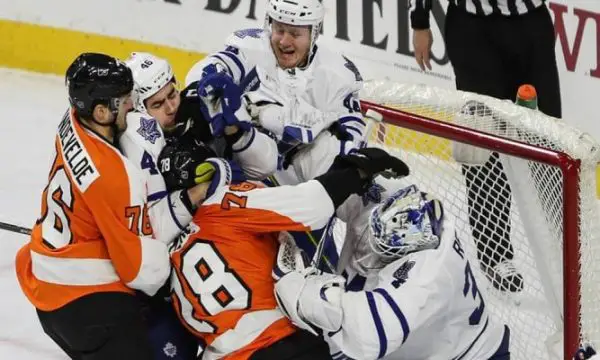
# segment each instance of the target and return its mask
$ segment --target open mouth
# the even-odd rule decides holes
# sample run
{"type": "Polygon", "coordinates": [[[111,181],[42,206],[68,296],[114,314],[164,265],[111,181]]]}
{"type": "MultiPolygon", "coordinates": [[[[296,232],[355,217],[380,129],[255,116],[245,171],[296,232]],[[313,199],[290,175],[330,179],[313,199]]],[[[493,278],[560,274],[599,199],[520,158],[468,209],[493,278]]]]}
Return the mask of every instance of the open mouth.
{"type": "Polygon", "coordinates": [[[280,53],[285,56],[290,56],[294,54],[295,52],[295,50],[294,49],[290,49],[286,50],[280,49],[280,53]]]}

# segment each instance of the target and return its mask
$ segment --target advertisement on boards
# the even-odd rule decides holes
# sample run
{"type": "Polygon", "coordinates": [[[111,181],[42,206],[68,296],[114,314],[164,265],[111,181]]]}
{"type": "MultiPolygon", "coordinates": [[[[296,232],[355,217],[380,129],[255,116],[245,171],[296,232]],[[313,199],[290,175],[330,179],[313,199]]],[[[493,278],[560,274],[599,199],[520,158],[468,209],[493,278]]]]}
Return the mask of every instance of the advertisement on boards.
{"type": "MultiPolygon", "coordinates": [[[[201,53],[209,53],[220,49],[227,36],[237,29],[264,26],[265,0],[107,0],[103,1],[81,0],[55,0],[49,3],[36,0],[20,0],[4,4],[0,8],[0,18],[126,39],[141,41],[201,53]]],[[[360,69],[365,79],[388,79],[412,83],[420,83],[447,88],[454,88],[454,76],[443,41],[443,32],[447,0],[432,0],[431,24],[434,37],[432,71],[422,72],[413,58],[412,33],[409,21],[408,0],[325,0],[326,17],[320,41],[324,46],[332,46],[353,60],[360,69]]],[[[600,0],[552,0],[547,3],[554,21],[556,36],[556,54],[560,75],[564,119],[600,139],[600,121],[595,104],[600,93],[600,0]]]]}

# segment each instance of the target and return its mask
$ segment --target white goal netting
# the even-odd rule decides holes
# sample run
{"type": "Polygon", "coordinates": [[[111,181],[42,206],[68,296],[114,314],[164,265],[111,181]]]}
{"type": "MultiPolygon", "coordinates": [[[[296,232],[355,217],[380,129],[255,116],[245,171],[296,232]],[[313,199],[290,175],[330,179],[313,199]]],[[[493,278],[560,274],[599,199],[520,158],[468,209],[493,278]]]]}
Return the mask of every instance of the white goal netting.
{"type": "Polygon", "coordinates": [[[384,117],[384,123],[376,124],[371,132],[370,145],[383,146],[409,164],[412,179],[422,190],[433,193],[444,202],[444,208],[459,219],[457,229],[467,248],[472,263],[477,264],[479,286],[487,288],[488,298],[487,303],[493,315],[511,327],[511,352],[515,359],[563,359],[566,351],[572,353],[581,340],[600,345],[600,224],[596,187],[596,167],[600,159],[600,145],[588,135],[560,120],[545,116],[540,112],[516,106],[511,102],[464,92],[381,81],[367,82],[361,95],[364,110],[375,107],[384,117]],[[497,265],[510,260],[522,278],[517,276],[507,277],[509,268],[497,265]]]}

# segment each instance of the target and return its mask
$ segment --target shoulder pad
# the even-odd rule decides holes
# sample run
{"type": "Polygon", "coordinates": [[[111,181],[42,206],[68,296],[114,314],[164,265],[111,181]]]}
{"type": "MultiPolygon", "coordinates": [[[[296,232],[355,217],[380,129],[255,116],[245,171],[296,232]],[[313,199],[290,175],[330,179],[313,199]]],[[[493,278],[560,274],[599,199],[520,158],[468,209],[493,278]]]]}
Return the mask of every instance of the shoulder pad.
{"type": "Polygon", "coordinates": [[[229,51],[235,53],[239,52],[239,49],[246,50],[255,50],[262,51],[264,47],[265,41],[265,37],[267,34],[263,29],[257,28],[250,28],[248,29],[244,29],[238,30],[231,34],[227,39],[225,44],[226,46],[226,51],[229,51]]]}
{"type": "Polygon", "coordinates": [[[320,47],[313,62],[316,67],[315,71],[319,77],[332,79],[333,83],[339,83],[339,87],[347,87],[350,89],[360,90],[362,87],[363,79],[359,70],[352,60],[340,54],[321,47],[320,47]]]}

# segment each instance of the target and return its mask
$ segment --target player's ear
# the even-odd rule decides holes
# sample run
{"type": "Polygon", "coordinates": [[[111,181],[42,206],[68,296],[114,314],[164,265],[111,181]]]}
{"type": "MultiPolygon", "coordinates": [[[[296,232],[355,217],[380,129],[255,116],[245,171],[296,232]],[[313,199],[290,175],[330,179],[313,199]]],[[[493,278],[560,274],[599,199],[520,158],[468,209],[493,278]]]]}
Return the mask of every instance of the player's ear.
{"type": "Polygon", "coordinates": [[[92,114],[93,120],[101,124],[108,123],[109,123],[114,120],[111,119],[112,113],[108,107],[104,104],[95,104],[92,114]]]}

